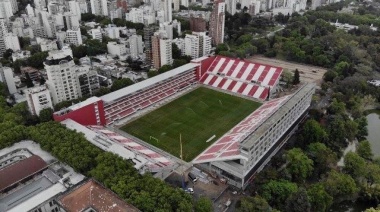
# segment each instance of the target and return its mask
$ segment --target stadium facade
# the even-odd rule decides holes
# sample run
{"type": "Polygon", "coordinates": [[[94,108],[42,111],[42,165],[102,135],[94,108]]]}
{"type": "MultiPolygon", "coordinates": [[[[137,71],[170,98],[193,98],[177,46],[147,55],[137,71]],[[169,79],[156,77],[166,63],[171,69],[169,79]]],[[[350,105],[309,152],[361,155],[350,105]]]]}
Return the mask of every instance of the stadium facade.
{"type": "MultiPolygon", "coordinates": [[[[188,64],[100,97],[92,97],[87,100],[54,113],[54,120],[59,121],[71,120],[92,130],[96,126],[111,126],[120,120],[138,115],[139,111],[168,101],[172,97],[193,89],[200,85],[264,103],[260,107],[215,142],[192,161],[210,172],[214,172],[227,179],[230,184],[243,189],[252,178],[253,174],[260,170],[281,147],[286,141],[290,133],[306,113],[311,103],[311,98],[315,88],[314,84],[304,84],[293,94],[273,99],[271,95],[276,92],[278,83],[282,72],[282,68],[265,65],[243,60],[217,56],[211,57],[204,57],[193,60],[188,64]]],[[[139,153],[126,143],[125,148],[130,150],[137,154],[144,154],[144,151],[139,153]]],[[[156,150],[151,148],[146,151],[153,155],[156,150]]],[[[134,139],[139,140],[128,135],[129,142],[134,139]]],[[[110,138],[120,143],[116,138],[110,138]]],[[[145,159],[152,157],[148,155],[145,159]]]]}

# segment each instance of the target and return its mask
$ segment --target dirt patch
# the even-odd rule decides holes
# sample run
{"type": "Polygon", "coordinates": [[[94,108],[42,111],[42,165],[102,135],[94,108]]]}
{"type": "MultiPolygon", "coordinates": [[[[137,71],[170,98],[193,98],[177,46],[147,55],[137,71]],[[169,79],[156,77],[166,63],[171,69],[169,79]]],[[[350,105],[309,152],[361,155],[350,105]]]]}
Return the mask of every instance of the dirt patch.
{"type": "Polygon", "coordinates": [[[292,72],[296,69],[298,69],[300,73],[300,81],[303,82],[313,82],[319,85],[323,82],[322,81],[323,76],[327,71],[327,69],[320,67],[292,62],[285,61],[273,58],[269,58],[262,56],[257,55],[248,59],[249,61],[275,66],[281,67],[285,70],[292,72]]]}

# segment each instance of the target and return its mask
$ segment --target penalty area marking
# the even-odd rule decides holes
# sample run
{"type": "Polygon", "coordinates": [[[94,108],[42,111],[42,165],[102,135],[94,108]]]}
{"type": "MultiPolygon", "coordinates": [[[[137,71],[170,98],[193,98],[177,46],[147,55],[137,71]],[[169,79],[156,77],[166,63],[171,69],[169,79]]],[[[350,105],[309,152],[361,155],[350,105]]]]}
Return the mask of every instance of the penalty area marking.
{"type": "Polygon", "coordinates": [[[158,139],[152,136],[150,136],[150,140],[152,140],[152,139],[156,141],[158,144],[159,140],[158,139]]]}
{"type": "Polygon", "coordinates": [[[213,140],[216,136],[217,135],[213,135],[213,136],[209,138],[206,142],[207,143],[213,140]]]}

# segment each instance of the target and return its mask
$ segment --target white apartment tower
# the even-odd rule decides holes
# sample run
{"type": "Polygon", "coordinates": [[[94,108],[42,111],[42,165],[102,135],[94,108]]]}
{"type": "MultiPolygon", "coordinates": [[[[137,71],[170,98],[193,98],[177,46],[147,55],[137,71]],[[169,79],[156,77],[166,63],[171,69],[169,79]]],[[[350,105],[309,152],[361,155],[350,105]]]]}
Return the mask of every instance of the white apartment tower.
{"type": "Polygon", "coordinates": [[[170,39],[164,38],[165,39],[160,39],[160,54],[161,66],[166,65],[166,64],[171,65],[173,63],[172,52],[172,41],[170,39]]]}
{"type": "Polygon", "coordinates": [[[191,35],[187,34],[185,38],[185,55],[191,56],[194,59],[199,57],[199,37],[195,35],[191,35]]]}
{"type": "Polygon", "coordinates": [[[137,8],[131,8],[131,11],[130,9],[129,13],[124,14],[126,15],[126,20],[134,23],[144,23],[144,16],[143,9],[137,8]]]}
{"type": "Polygon", "coordinates": [[[66,31],[65,42],[68,43],[72,44],[76,46],[81,45],[83,43],[82,38],[81,32],[79,27],[77,28],[72,30],[68,30],[66,31]]]}
{"type": "Polygon", "coordinates": [[[108,16],[108,11],[107,0],[90,0],[92,14],[104,16],[108,16]]]}
{"type": "Polygon", "coordinates": [[[1,62],[0,65],[0,82],[2,82],[6,84],[9,92],[10,94],[14,94],[17,93],[17,89],[15,83],[13,72],[13,70],[9,67],[2,67],[1,62]]]}
{"type": "Polygon", "coordinates": [[[65,18],[66,28],[69,30],[76,29],[80,27],[79,20],[78,16],[72,13],[65,13],[64,18],[65,18]]]}
{"type": "Polygon", "coordinates": [[[163,9],[164,13],[164,21],[167,22],[171,22],[172,20],[172,0],[161,0],[161,8],[163,9]]]}
{"type": "Polygon", "coordinates": [[[6,24],[6,20],[4,18],[0,18],[0,56],[2,56],[2,54],[6,51],[5,40],[4,38],[5,36],[8,32],[7,26],[6,24]]]}
{"type": "Polygon", "coordinates": [[[74,63],[72,56],[72,52],[68,50],[62,50],[50,51],[48,56],[45,61],[44,64],[48,79],[46,83],[51,93],[52,98],[54,104],[64,101],[75,99],[79,97],[79,93],[75,77],[76,77],[75,73],[80,69],[74,63]]]}
{"type": "Polygon", "coordinates": [[[69,4],[70,12],[78,17],[78,20],[81,20],[81,9],[79,3],[80,2],[74,1],[70,1],[68,2],[69,4]]]}
{"type": "Polygon", "coordinates": [[[4,18],[5,20],[9,20],[10,17],[13,16],[14,12],[13,14],[12,1],[10,0],[0,0],[0,18],[4,18]]]}
{"type": "Polygon", "coordinates": [[[226,0],[226,8],[227,12],[228,12],[232,15],[234,15],[236,12],[236,5],[237,1],[235,0],[226,0]]]}
{"type": "Polygon", "coordinates": [[[128,40],[130,49],[130,53],[132,57],[136,57],[143,53],[142,36],[140,35],[131,35],[128,40]]]}
{"type": "Polygon", "coordinates": [[[25,90],[25,93],[28,105],[29,111],[30,111],[32,115],[39,115],[40,111],[44,109],[49,108],[53,109],[53,105],[51,99],[51,97],[49,91],[46,86],[47,85],[42,85],[44,86],[40,86],[31,88],[25,90]]]}
{"type": "Polygon", "coordinates": [[[191,35],[187,34],[185,38],[185,47],[184,54],[190,56],[194,59],[200,57],[210,54],[211,48],[211,37],[207,36],[205,32],[193,32],[191,35]]]}

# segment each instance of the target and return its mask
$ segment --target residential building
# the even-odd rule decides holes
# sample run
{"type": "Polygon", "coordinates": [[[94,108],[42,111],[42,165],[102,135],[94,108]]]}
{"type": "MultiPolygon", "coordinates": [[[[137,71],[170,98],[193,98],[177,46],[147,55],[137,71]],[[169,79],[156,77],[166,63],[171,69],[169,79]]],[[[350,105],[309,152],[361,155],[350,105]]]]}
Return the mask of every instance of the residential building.
{"type": "Polygon", "coordinates": [[[201,16],[200,14],[199,17],[196,17],[192,15],[190,17],[190,30],[196,32],[203,32],[207,31],[206,24],[206,22],[201,16]]]}
{"type": "Polygon", "coordinates": [[[66,49],[64,50],[60,50],[50,51],[48,56],[45,61],[44,64],[48,79],[46,83],[48,87],[51,92],[52,99],[54,104],[64,101],[75,99],[81,96],[76,83],[75,74],[79,69],[79,67],[75,65],[73,60],[72,53],[71,49],[66,49]]]}
{"type": "Polygon", "coordinates": [[[171,22],[172,20],[172,0],[161,0],[161,6],[164,12],[164,21],[167,22],[171,22]]]}
{"type": "Polygon", "coordinates": [[[166,31],[162,30],[158,30],[160,31],[155,32],[153,37],[152,35],[152,61],[153,67],[157,69],[161,67],[166,64],[171,65],[173,61],[172,56],[172,41],[169,39],[167,37],[166,31]]]}
{"type": "Polygon", "coordinates": [[[76,77],[77,85],[79,89],[80,96],[92,96],[100,87],[98,76],[98,73],[89,66],[87,65],[82,65],[76,73],[76,77]]]}
{"type": "Polygon", "coordinates": [[[234,15],[236,12],[236,5],[237,1],[235,0],[225,0],[226,4],[226,11],[232,15],[234,15]]]}
{"type": "Polygon", "coordinates": [[[0,55],[1,57],[6,50],[5,42],[5,38],[4,40],[5,35],[9,32],[8,31],[6,23],[6,19],[2,18],[0,18],[0,55]]]}
{"type": "Polygon", "coordinates": [[[83,43],[80,28],[76,28],[78,29],[68,30],[66,31],[65,40],[66,43],[75,45],[76,46],[81,45],[83,43]]]}
{"type": "Polygon", "coordinates": [[[103,16],[108,16],[108,11],[107,0],[90,0],[91,8],[92,15],[93,14],[103,16]]]}
{"type": "Polygon", "coordinates": [[[17,36],[12,34],[13,33],[7,33],[6,35],[5,33],[3,40],[4,38],[5,48],[6,49],[12,49],[13,51],[17,51],[21,50],[18,37],[17,36]]]}
{"type": "Polygon", "coordinates": [[[9,20],[9,18],[13,16],[12,2],[11,0],[0,0],[0,18],[4,18],[5,20],[9,20]]]}
{"type": "Polygon", "coordinates": [[[0,81],[6,84],[9,92],[10,94],[14,94],[17,93],[17,89],[15,83],[14,74],[12,68],[8,67],[2,67],[1,62],[0,64],[0,81]]]}
{"type": "Polygon", "coordinates": [[[101,41],[102,41],[102,35],[101,28],[99,27],[95,29],[91,29],[89,32],[89,33],[92,37],[92,39],[97,39],[101,41]]]}
{"type": "Polygon", "coordinates": [[[142,36],[140,35],[131,35],[128,40],[130,49],[130,53],[132,57],[137,57],[141,54],[143,53],[143,47],[142,36]]]}
{"type": "Polygon", "coordinates": [[[166,33],[166,37],[169,39],[173,39],[173,24],[170,22],[163,22],[165,23],[161,23],[160,26],[160,30],[165,31],[166,33]]]}
{"type": "Polygon", "coordinates": [[[31,56],[31,52],[27,50],[19,50],[12,53],[12,61],[15,62],[17,60],[23,60],[29,58],[31,56]]]}
{"type": "Polygon", "coordinates": [[[66,27],[67,31],[68,30],[76,29],[80,27],[79,20],[79,19],[78,15],[76,15],[72,13],[65,13],[64,16],[66,27]]]}
{"type": "Polygon", "coordinates": [[[199,57],[199,37],[196,35],[192,35],[186,34],[185,39],[185,55],[191,56],[194,59],[199,57]]]}
{"type": "Polygon", "coordinates": [[[124,14],[126,15],[126,20],[134,23],[144,23],[144,16],[143,9],[137,8],[131,8],[131,11],[130,9],[129,13],[124,14]]]}
{"type": "Polygon", "coordinates": [[[56,50],[58,49],[57,42],[56,40],[51,40],[45,39],[38,37],[36,39],[38,44],[40,45],[41,51],[47,51],[56,50]]]}
{"type": "Polygon", "coordinates": [[[70,11],[73,15],[77,16],[77,17],[80,22],[81,18],[81,9],[79,3],[80,2],[74,1],[70,1],[68,2],[70,11]]]}
{"type": "Polygon", "coordinates": [[[139,212],[139,210],[133,206],[127,203],[110,190],[105,188],[100,184],[94,180],[91,179],[86,182],[68,192],[61,195],[57,200],[58,204],[61,205],[64,211],[88,211],[89,207],[93,211],[102,211],[117,212],[122,211],[135,212],[139,212]]]}
{"type": "Polygon", "coordinates": [[[29,77],[32,81],[36,81],[40,80],[41,76],[39,70],[29,66],[27,67],[21,67],[20,69],[21,73],[25,79],[26,78],[29,77]]]}
{"type": "Polygon", "coordinates": [[[219,44],[224,42],[224,37],[225,17],[225,4],[223,0],[218,0],[214,1],[214,6],[213,10],[211,14],[209,26],[210,37],[212,38],[212,42],[215,46],[219,44]]]}
{"type": "Polygon", "coordinates": [[[14,212],[26,211],[37,212],[63,212],[64,210],[56,203],[55,199],[66,191],[71,189],[84,180],[85,176],[77,173],[70,167],[60,162],[46,151],[42,150],[38,144],[29,140],[19,142],[0,150],[0,156],[2,159],[2,168],[0,171],[0,177],[1,211],[14,212]]]}
{"type": "Polygon", "coordinates": [[[119,44],[116,42],[108,42],[107,47],[107,49],[108,53],[115,56],[119,56],[119,57],[126,54],[126,49],[125,44],[119,44]]]}
{"type": "Polygon", "coordinates": [[[144,27],[144,43],[145,47],[146,61],[148,63],[153,63],[152,54],[152,38],[154,34],[155,28],[154,26],[147,26],[149,27],[144,27]]]}
{"type": "Polygon", "coordinates": [[[211,48],[211,37],[207,36],[205,32],[193,32],[191,35],[187,34],[185,38],[185,47],[184,54],[190,56],[194,59],[200,57],[206,56],[206,55],[210,54],[211,48]]]}
{"type": "Polygon", "coordinates": [[[39,115],[40,111],[44,109],[49,108],[53,109],[53,105],[51,99],[51,97],[49,91],[46,86],[47,85],[43,85],[41,86],[30,88],[25,90],[25,93],[28,105],[29,110],[32,115],[39,115]]]}
{"type": "Polygon", "coordinates": [[[109,26],[104,29],[108,37],[112,39],[116,39],[120,38],[120,32],[119,28],[113,25],[114,26],[108,25],[109,26]]]}
{"type": "Polygon", "coordinates": [[[116,2],[117,8],[121,8],[124,13],[126,13],[128,8],[128,4],[127,0],[117,0],[116,2]]]}

